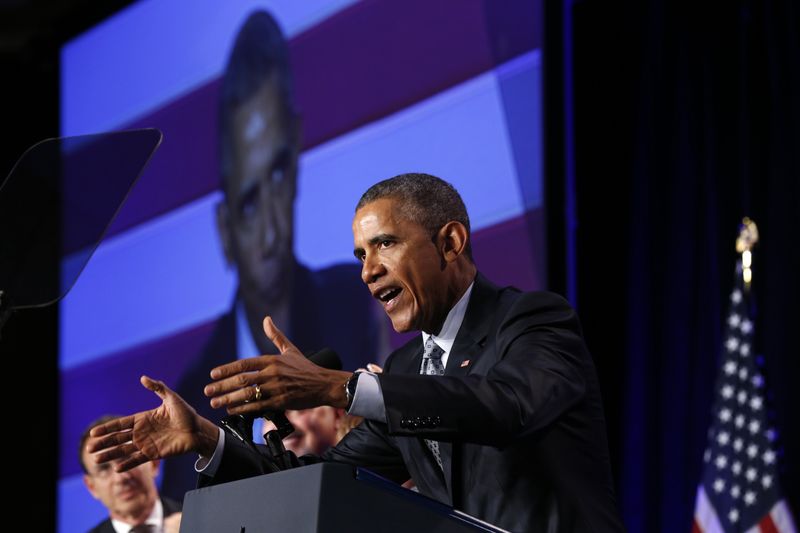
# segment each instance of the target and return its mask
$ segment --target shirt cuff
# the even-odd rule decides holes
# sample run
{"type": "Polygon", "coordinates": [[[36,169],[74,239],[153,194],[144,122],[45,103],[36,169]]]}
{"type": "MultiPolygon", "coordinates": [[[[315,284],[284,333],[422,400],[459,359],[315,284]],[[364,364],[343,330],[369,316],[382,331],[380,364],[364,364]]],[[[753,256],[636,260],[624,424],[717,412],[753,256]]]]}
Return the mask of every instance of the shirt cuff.
{"type": "Polygon", "coordinates": [[[356,387],[355,393],[348,414],[365,418],[371,420],[385,423],[386,419],[384,400],[377,375],[371,372],[361,372],[356,387]]]}
{"type": "Polygon", "coordinates": [[[215,475],[219,467],[223,453],[225,441],[224,431],[220,427],[219,430],[218,438],[216,447],[211,457],[207,458],[202,456],[199,457],[195,464],[195,470],[199,473],[211,477],[215,475]]]}

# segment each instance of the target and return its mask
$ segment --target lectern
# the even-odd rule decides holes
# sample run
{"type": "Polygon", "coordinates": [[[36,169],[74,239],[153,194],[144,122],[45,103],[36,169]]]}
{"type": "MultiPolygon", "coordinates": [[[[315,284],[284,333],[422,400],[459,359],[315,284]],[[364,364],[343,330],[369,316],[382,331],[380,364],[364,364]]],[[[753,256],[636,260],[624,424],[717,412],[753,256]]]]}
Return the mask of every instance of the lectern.
{"type": "Polygon", "coordinates": [[[366,470],[341,464],[321,463],[190,491],[184,499],[181,533],[200,533],[323,532],[327,533],[360,532],[422,532],[455,533],[480,531],[497,532],[505,531],[438,502],[401,487],[366,470]]]}

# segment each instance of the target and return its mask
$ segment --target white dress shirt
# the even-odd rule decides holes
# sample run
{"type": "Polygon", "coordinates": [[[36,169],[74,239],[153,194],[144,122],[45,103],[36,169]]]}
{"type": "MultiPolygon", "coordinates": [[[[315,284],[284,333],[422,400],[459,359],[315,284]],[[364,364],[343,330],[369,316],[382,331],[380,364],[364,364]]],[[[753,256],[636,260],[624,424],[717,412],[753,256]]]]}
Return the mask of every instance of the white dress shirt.
{"type": "MultiPolygon", "coordinates": [[[[163,532],[163,507],[160,499],[156,499],[156,500],[153,510],[145,522],[145,524],[151,525],[155,528],[154,531],[159,532],[163,532]]],[[[135,525],[114,519],[110,520],[116,533],[129,533],[133,526],[135,525]]]]}
{"type": "Polygon", "coordinates": [[[243,302],[238,298],[235,307],[236,329],[236,356],[238,360],[261,355],[252,335],[247,318],[243,302]]]}

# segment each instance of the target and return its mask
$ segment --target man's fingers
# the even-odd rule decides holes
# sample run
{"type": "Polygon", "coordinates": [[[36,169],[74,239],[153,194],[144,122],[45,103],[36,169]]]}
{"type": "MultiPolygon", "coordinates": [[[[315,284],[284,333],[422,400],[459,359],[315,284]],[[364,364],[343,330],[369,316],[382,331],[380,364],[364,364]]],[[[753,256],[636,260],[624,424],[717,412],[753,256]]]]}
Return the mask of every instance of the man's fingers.
{"type": "Polygon", "coordinates": [[[127,443],[95,453],[92,457],[94,461],[98,464],[122,458],[126,459],[130,456],[138,452],[138,448],[131,442],[127,443]]]}
{"type": "Polygon", "coordinates": [[[137,451],[127,458],[119,462],[119,463],[116,467],[116,472],[124,472],[136,467],[142,464],[150,461],[150,459],[139,451],[137,451]]]}
{"type": "Polygon", "coordinates": [[[279,330],[270,317],[268,316],[263,319],[263,329],[265,334],[279,350],[281,354],[295,347],[283,333],[283,332],[279,330]]]}
{"type": "Polygon", "coordinates": [[[132,431],[121,431],[123,432],[114,433],[97,438],[91,438],[88,442],[86,448],[89,453],[93,453],[98,451],[105,450],[114,446],[130,442],[132,438],[132,431]]]}
{"type": "Polygon", "coordinates": [[[91,429],[90,434],[91,437],[95,437],[132,429],[134,422],[135,415],[133,415],[117,418],[95,427],[91,429]]]}
{"type": "Polygon", "coordinates": [[[154,380],[146,375],[140,376],[140,382],[144,387],[158,395],[160,399],[165,400],[168,394],[172,392],[170,388],[163,382],[158,380],[154,380]]]}
{"type": "MultiPolygon", "coordinates": [[[[275,356],[264,355],[259,357],[253,357],[236,361],[214,368],[211,372],[211,378],[217,380],[232,376],[236,376],[245,372],[255,372],[261,370],[270,364],[268,359],[275,356]]],[[[246,383],[242,382],[237,386],[242,386],[246,383]]]]}
{"type": "MultiPolygon", "coordinates": [[[[266,399],[267,391],[265,387],[260,387],[261,398],[258,393],[255,387],[247,386],[238,386],[227,390],[233,391],[222,395],[222,390],[218,390],[214,393],[218,396],[213,398],[210,403],[213,408],[223,407],[229,405],[236,405],[248,402],[259,403],[259,400],[266,399]]],[[[209,387],[216,387],[221,384],[213,384],[206,387],[207,394],[209,387]]],[[[253,375],[254,378],[258,376],[253,375]]]]}
{"type": "MultiPolygon", "coordinates": [[[[239,365],[234,368],[230,368],[234,363],[217,368],[212,371],[212,377],[215,376],[215,372],[219,371],[218,377],[219,381],[207,385],[204,389],[204,394],[208,397],[212,397],[236,391],[248,386],[256,384],[264,380],[263,376],[255,373],[268,365],[263,362],[259,364],[256,360],[261,358],[255,358],[239,361],[243,363],[250,360],[250,364],[239,365]],[[235,370],[238,368],[242,370],[235,370]]],[[[260,356],[267,358],[276,357],[274,356],[260,356]]]]}

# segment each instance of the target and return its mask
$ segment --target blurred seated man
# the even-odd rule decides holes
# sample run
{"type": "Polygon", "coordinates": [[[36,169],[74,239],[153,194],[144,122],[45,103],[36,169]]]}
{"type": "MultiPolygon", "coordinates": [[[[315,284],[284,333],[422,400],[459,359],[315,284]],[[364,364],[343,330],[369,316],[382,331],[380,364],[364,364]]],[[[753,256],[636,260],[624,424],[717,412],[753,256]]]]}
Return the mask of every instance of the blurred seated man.
{"type": "MultiPolygon", "coordinates": [[[[309,454],[319,455],[331,447],[336,445],[350,430],[361,422],[362,418],[348,415],[344,409],[336,408],[329,406],[319,406],[319,407],[302,410],[292,410],[286,411],[286,417],[296,430],[283,440],[285,448],[299,457],[309,454]]],[[[273,423],[264,420],[261,431],[265,433],[276,428],[273,423]]]]}
{"type": "Polygon", "coordinates": [[[110,517],[93,528],[89,533],[125,533],[143,531],[178,533],[181,519],[181,507],[179,503],[159,497],[155,482],[159,467],[158,461],[147,462],[125,472],[119,473],[114,470],[114,463],[96,464],[89,456],[86,445],[90,430],[96,426],[117,418],[113,416],[103,416],[90,424],[81,436],[79,448],[79,461],[84,471],[83,480],[89,492],[107,508],[110,517]]]}

